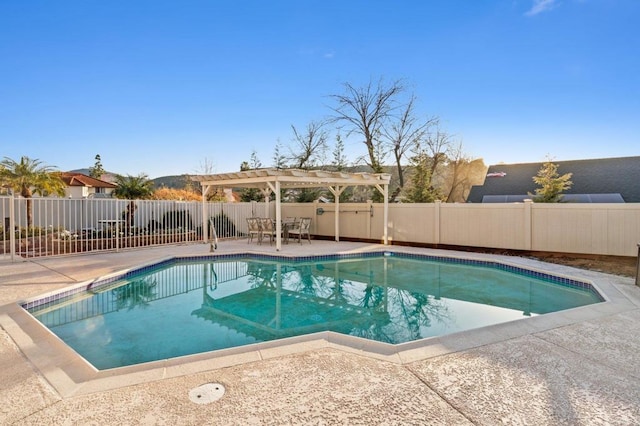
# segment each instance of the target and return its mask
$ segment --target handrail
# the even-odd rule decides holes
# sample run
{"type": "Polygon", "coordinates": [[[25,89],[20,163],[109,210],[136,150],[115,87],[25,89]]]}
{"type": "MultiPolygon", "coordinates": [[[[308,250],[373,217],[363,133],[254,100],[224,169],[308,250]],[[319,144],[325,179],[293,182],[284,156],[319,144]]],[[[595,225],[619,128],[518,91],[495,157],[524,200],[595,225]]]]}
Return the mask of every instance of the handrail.
{"type": "Polygon", "coordinates": [[[212,233],[210,241],[210,252],[214,252],[217,248],[218,242],[217,232],[213,221],[210,217],[209,222],[210,226],[212,230],[212,233]]]}

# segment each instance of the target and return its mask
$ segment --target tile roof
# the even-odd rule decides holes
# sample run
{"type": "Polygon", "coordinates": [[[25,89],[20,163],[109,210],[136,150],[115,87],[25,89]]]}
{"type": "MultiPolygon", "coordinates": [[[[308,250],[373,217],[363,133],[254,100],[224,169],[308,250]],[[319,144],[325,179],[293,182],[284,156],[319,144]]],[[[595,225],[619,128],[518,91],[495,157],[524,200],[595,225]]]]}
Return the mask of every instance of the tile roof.
{"type": "MultiPolygon", "coordinates": [[[[594,202],[612,202],[615,198],[615,194],[619,194],[626,203],[640,203],[640,156],[626,157],[563,161],[551,161],[558,166],[558,174],[573,173],[570,180],[574,183],[565,194],[576,194],[582,197],[574,197],[575,201],[594,202]]],[[[510,202],[529,193],[535,193],[537,186],[533,180],[544,162],[536,163],[508,164],[491,165],[489,168],[483,185],[472,186],[467,202],[482,203],[485,196],[509,196],[510,202]]]]}
{"type": "Polygon", "coordinates": [[[82,186],[100,188],[116,188],[117,185],[79,173],[67,172],[61,172],[60,176],[67,186],[82,186]]]}

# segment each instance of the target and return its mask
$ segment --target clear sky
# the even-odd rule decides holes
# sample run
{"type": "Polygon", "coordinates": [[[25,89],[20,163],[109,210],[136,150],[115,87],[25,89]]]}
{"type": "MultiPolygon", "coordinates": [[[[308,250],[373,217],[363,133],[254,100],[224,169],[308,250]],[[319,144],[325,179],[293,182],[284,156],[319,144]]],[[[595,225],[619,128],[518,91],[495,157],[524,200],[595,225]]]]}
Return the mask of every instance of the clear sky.
{"type": "MultiPolygon", "coordinates": [[[[216,173],[236,171],[255,149],[264,166],[271,166],[275,143],[291,144],[291,125],[301,128],[330,116],[331,94],[342,94],[345,81],[359,87],[382,78],[388,81],[403,79],[417,97],[420,116],[439,116],[445,129],[462,142],[465,153],[488,164],[544,161],[548,157],[559,160],[640,155],[640,0],[255,0],[113,0],[0,0],[0,157],[20,158],[23,154],[64,170],[92,166],[98,153],[106,170],[122,174],[158,176],[199,172],[208,161],[216,173]]],[[[365,152],[362,142],[349,138],[346,153],[351,162],[365,152]]]]}

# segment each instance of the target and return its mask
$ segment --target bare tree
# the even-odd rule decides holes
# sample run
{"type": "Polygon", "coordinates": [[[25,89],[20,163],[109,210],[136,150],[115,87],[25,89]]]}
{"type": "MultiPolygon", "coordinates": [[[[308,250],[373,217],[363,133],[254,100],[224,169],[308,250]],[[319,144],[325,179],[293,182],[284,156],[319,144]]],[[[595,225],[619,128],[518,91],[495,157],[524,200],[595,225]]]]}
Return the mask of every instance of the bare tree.
{"type": "MultiPolygon", "coordinates": [[[[194,170],[195,175],[209,175],[214,174],[215,170],[215,166],[212,160],[207,157],[203,157],[205,158],[199,163],[199,167],[194,170]]],[[[194,192],[202,196],[202,185],[195,185],[193,179],[192,180],[193,175],[188,174],[184,174],[184,190],[194,192]]],[[[215,194],[209,193],[207,198],[211,201],[215,194]]]]}
{"type": "Polygon", "coordinates": [[[363,142],[366,146],[368,158],[364,161],[377,173],[381,173],[385,154],[382,150],[383,146],[380,142],[384,125],[397,107],[397,97],[405,90],[400,80],[386,85],[381,78],[375,85],[371,80],[365,87],[355,87],[349,83],[344,83],[345,94],[330,96],[337,102],[337,106],[331,108],[334,113],[332,121],[344,123],[347,130],[347,137],[353,134],[359,134],[364,138],[363,142]]]}
{"type": "Polygon", "coordinates": [[[398,175],[398,186],[390,196],[390,201],[394,201],[405,185],[403,161],[407,160],[406,155],[410,150],[428,131],[428,129],[438,123],[438,117],[433,117],[429,118],[422,122],[418,122],[417,118],[414,114],[415,97],[412,95],[409,101],[402,110],[396,120],[391,120],[388,126],[383,128],[383,132],[386,140],[393,155],[398,175]]]}
{"type": "Polygon", "coordinates": [[[443,187],[442,178],[438,176],[438,171],[445,165],[448,160],[448,154],[451,148],[452,142],[451,136],[436,126],[435,131],[427,131],[411,145],[412,156],[411,161],[413,167],[411,179],[412,183],[411,187],[405,192],[408,200],[412,202],[431,202],[436,199],[443,199],[441,188],[443,187]]]}
{"type": "Polygon", "coordinates": [[[207,157],[205,157],[200,163],[196,173],[206,175],[213,174],[215,170],[215,166],[212,160],[207,157]]]}
{"type": "Polygon", "coordinates": [[[413,155],[411,162],[413,166],[411,175],[412,187],[404,191],[408,201],[419,199],[423,202],[429,198],[438,199],[447,202],[465,202],[472,186],[477,184],[481,184],[487,169],[482,159],[473,159],[464,153],[462,142],[455,142],[452,136],[438,129],[412,148],[413,155]],[[416,190],[415,185],[421,187],[416,190]]]}
{"type": "Polygon", "coordinates": [[[430,172],[431,176],[435,176],[438,167],[448,159],[449,153],[453,145],[453,141],[451,135],[441,130],[439,126],[437,126],[435,132],[427,132],[424,141],[424,146],[426,154],[431,158],[430,165],[430,172]]]}
{"type": "Polygon", "coordinates": [[[299,169],[309,169],[314,167],[323,160],[327,149],[327,141],[328,135],[326,131],[323,127],[324,123],[312,121],[307,126],[305,134],[299,133],[295,126],[291,126],[294,135],[293,142],[296,145],[290,149],[291,155],[292,166],[299,169]]]}
{"type": "Polygon", "coordinates": [[[445,202],[451,203],[454,202],[465,202],[472,186],[476,184],[481,184],[486,171],[486,167],[482,159],[473,159],[464,153],[462,142],[460,142],[456,145],[451,147],[449,151],[447,167],[444,173],[443,193],[446,193],[445,202]]]}

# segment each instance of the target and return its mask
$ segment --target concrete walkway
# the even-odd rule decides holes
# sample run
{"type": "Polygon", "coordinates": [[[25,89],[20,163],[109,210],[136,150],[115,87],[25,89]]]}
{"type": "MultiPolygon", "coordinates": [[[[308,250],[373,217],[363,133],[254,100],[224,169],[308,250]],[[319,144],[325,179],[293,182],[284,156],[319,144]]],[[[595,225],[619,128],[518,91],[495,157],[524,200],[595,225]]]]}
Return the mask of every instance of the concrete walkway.
{"type": "MultiPolygon", "coordinates": [[[[134,369],[110,375],[74,376],[75,361],[59,357],[60,348],[22,331],[23,321],[15,302],[138,265],[175,255],[209,254],[209,245],[191,245],[0,264],[0,425],[66,425],[213,424],[217,425],[286,424],[438,424],[625,425],[640,424],[640,292],[631,279],[548,264],[529,259],[395,247],[391,249],[441,255],[456,255],[499,260],[592,281],[606,297],[608,302],[427,340],[392,354],[345,345],[339,338],[324,335],[287,344],[267,344],[249,352],[237,351],[149,369],[134,369]],[[209,404],[195,404],[189,397],[189,391],[205,383],[217,383],[227,390],[220,399],[209,404]]],[[[296,255],[381,250],[382,246],[364,244],[317,241],[283,246],[281,255],[296,255]]],[[[274,246],[250,244],[245,241],[221,241],[218,253],[253,251],[275,252],[274,246]]]]}

